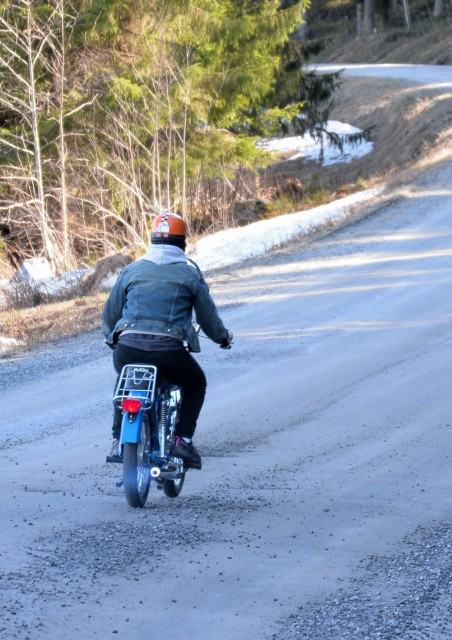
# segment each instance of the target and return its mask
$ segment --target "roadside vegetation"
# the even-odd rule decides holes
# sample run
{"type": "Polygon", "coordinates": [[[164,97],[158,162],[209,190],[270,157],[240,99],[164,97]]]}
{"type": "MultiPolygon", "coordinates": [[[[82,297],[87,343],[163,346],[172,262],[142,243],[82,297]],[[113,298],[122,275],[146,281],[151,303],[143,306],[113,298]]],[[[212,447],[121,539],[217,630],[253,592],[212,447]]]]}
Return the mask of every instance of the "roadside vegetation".
{"type": "MultiPolygon", "coordinates": [[[[375,11],[375,32],[357,37],[356,5],[349,2],[318,1],[305,13],[306,27],[289,39],[299,21],[300,6],[286,2],[283,16],[274,2],[264,3],[267,13],[227,14],[228,29],[221,28],[223,17],[207,2],[201,23],[197,11],[182,18],[177,11],[181,1],[153,3],[154,12],[148,13],[149,3],[63,1],[30,3],[26,0],[0,2],[0,63],[2,67],[0,109],[0,278],[10,278],[23,258],[45,254],[58,269],[93,266],[113,255],[136,258],[148,243],[149,224],[157,210],[169,208],[184,214],[193,235],[322,204],[380,181],[412,166],[449,139],[451,99],[443,94],[397,89],[397,83],[330,77],[326,85],[315,84],[298,62],[385,62],[450,64],[451,20],[448,4],[441,17],[433,18],[434,3],[410,3],[411,21],[409,30],[400,15],[388,20],[375,11]],[[370,131],[376,152],[350,164],[325,167],[315,161],[288,161],[263,154],[255,145],[256,139],[279,132],[290,124],[294,132],[303,107],[306,127],[313,131],[332,117],[370,131]],[[21,103],[20,83],[30,91],[30,77],[24,66],[24,54],[8,59],[1,48],[7,28],[18,48],[25,47],[23,24],[36,31],[31,57],[36,68],[34,112],[21,103]],[[151,38],[158,24],[160,39],[151,38]]],[[[0,312],[0,337],[16,338],[23,347],[98,326],[104,297],[92,281],[75,291],[74,300],[47,301],[26,288],[0,312]]]]}
{"type": "Polygon", "coordinates": [[[158,0],[151,3],[139,0],[3,0],[0,4],[0,230],[3,237],[3,262],[17,266],[25,256],[42,255],[58,270],[93,262],[130,245],[144,251],[149,241],[150,221],[163,210],[173,210],[184,216],[192,235],[233,225],[234,203],[270,190],[262,171],[272,158],[255,141],[293,125],[301,131],[318,129],[328,120],[330,98],[338,75],[315,81],[302,68],[301,44],[291,36],[298,28],[305,1],[270,0],[238,2],[206,0],[196,5],[179,0],[158,0]]]}
{"type": "Polygon", "coordinates": [[[313,0],[305,16],[307,26],[306,35],[307,49],[314,58],[318,56],[323,61],[357,63],[399,63],[452,65],[452,4],[446,0],[362,0],[362,2],[353,2],[349,0],[313,0]]]}
{"type": "Polygon", "coordinates": [[[28,308],[6,310],[0,312],[0,324],[1,328],[0,343],[0,357],[2,353],[2,347],[1,338],[10,339],[8,346],[4,345],[3,349],[5,355],[20,351],[67,336],[73,335],[99,327],[101,310],[107,294],[98,293],[91,295],[78,297],[65,301],[54,301],[28,308]]]}

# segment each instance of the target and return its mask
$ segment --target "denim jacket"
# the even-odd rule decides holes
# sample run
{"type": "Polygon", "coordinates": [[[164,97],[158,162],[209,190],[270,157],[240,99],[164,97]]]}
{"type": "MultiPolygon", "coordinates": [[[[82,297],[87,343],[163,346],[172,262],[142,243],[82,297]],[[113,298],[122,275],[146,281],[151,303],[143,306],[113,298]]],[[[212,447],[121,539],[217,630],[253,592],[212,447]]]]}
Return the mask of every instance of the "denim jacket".
{"type": "Polygon", "coordinates": [[[197,321],[206,335],[215,342],[219,344],[227,338],[228,332],[219,316],[205,280],[196,265],[188,263],[182,250],[179,256],[175,257],[173,262],[163,261],[161,263],[152,261],[153,253],[125,267],[119,276],[104,306],[102,317],[102,331],[108,345],[113,347],[116,343],[119,333],[125,330],[169,336],[187,342],[190,351],[200,352],[199,338],[192,325],[192,313],[194,309],[197,321]]]}

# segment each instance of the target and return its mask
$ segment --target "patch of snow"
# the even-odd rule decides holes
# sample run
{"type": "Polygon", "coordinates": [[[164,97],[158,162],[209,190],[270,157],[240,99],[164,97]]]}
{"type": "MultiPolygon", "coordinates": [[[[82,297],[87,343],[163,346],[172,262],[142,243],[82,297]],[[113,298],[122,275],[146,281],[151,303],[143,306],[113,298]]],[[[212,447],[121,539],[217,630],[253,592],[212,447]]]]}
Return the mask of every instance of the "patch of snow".
{"type": "Polygon", "coordinates": [[[4,337],[5,336],[0,336],[0,357],[6,356],[13,352],[19,347],[20,347],[22,343],[16,339],[4,337]]]}
{"type": "Polygon", "coordinates": [[[17,274],[19,280],[25,280],[31,283],[39,283],[54,278],[54,273],[50,264],[46,258],[33,258],[24,261],[21,266],[17,274]]]}
{"type": "Polygon", "coordinates": [[[112,272],[103,280],[102,281],[99,286],[99,290],[103,291],[107,291],[111,289],[114,285],[122,269],[118,269],[113,272],[112,272]]]}
{"type": "Polygon", "coordinates": [[[70,291],[80,284],[82,276],[89,272],[89,269],[80,269],[71,271],[41,282],[40,285],[40,289],[44,292],[50,295],[55,295],[70,291]]]}
{"type": "MultiPolygon", "coordinates": [[[[293,160],[303,157],[304,158],[318,161],[320,152],[320,143],[308,133],[303,136],[297,136],[280,138],[262,141],[259,145],[266,150],[281,153],[293,153],[288,159],[293,160]]],[[[364,142],[351,144],[345,140],[342,153],[328,141],[326,134],[322,134],[324,153],[323,165],[325,166],[341,162],[349,162],[354,159],[359,158],[373,151],[373,142],[364,142]]],[[[345,123],[337,121],[330,121],[326,127],[327,131],[342,135],[361,133],[362,130],[345,123]]]]}
{"type": "Polygon", "coordinates": [[[241,261],[247,258],[265,254],[269,250],[300,235],[309,233],[312,229],[345,216],[350,208],[359,203],[372,198],[379,193],[381,189],[370,189],[345,197],[333,202],[308,210],[283,215],[267,220],[263,220],[241,227],[226,230],[201,238],[196,244],[194,250],[188,253],[196,262],[203,271],[228,266],[241,261]]]}
{"type": "Polygon", "coordinates": [[[43,258],[35,258],[37,259],[26,260],[13,277],[4,288],[5,290],[9,288],[13,290],[16,287],[26,287],[29,285],[42,293],[52,296],[60,295],[70,291],[79,285],[83,275],[92,270],[88,269],[78,269],[55,276],[47,260],[43,258]]]}

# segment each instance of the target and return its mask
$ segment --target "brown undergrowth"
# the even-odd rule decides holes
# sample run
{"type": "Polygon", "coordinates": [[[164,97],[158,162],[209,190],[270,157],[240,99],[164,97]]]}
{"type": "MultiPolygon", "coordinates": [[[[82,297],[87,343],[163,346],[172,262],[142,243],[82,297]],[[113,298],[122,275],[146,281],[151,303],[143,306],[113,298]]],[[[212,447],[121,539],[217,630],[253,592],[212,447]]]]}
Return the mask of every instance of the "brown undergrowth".
{"type": "Polygon", "coordinates": [[[11,338],[18,342],[12,344],[9,350],[4,349],[6,354],[17,351],[29,349],[36,345],[49,342],[67,336],[73,335],[99,327],[102,308],[107,294],[102,292],[95,294],[71,300],[40,305],[32,308],[0,312],[0,335],[5,338],[11,338]]]}
{"type": "MultiPolygon", "coordinates": [[[[326,193],[324,202],[312,202],[312,206],[346,195],[358,189],[368,188],[378,184],[400,185],[405,180],[412,179],[416,172],[450,156],[452,137],[452,93],[446,89],[438,90],[391,80],[363,78],[346,78],[337,94],[332,118],[365,129],[371,127],[374,151],[368,155],[350,162],[324,167],[314,162],[304,162],[300,160],[275,162],[267,171],[272,179],[304,189],[310,183],[326,193]]],[[[94,294],[63,302],[41,305],[28,309],[0,312],[0,337],[11,338],[19,341],[19,348],[29,348],[34,345],[99,327],[101,311],[106,294],[94,294]]]]}

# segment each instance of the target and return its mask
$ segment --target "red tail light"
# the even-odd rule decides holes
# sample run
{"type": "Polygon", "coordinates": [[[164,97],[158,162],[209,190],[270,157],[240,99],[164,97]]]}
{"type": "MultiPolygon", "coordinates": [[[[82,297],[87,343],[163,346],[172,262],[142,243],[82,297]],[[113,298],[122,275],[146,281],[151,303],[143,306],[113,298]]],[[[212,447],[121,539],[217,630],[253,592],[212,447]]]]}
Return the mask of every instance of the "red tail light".
{"type": "Polygon", "coordinates": [[[136,413],[140,410],[142,406],[142,402],[139,400],[131,398],[127,398],[123,400],[122,405],[123,410],[130,413],[136,413]]]}

